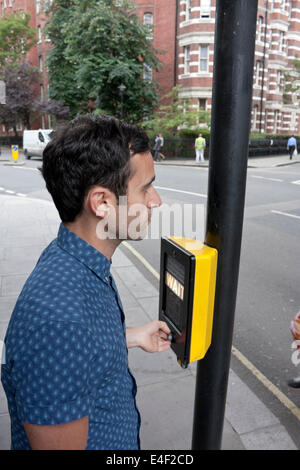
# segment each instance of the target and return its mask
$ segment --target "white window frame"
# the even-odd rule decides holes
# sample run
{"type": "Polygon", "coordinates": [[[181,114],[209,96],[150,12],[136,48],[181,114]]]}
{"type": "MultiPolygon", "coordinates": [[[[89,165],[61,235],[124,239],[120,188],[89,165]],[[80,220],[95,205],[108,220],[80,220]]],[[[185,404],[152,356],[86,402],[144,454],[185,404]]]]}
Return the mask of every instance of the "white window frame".
{"type": "Polygon", "coordinates": [[[186,6],[185,15],[186,15],[185,17],[186,21],[192,20],[191,19],[191,0],[186,0],[186,6]]]}
{"type": "Polygon", "coordinates": [[[264,19],[262,15],[260,15],[258,19],[257,32],[257,37],[258,41],[262,42],[264,41],[263,32],[263,27],[264,19]]]}
{"type": "Polygon", "coordinates": [[[42,32],[41,27],[39,24],[37,28],[38,34],[38,43],[39,45],[42,41],[42,32]]]}
{"type": "Polygon", "coordinates": [[[210,18],[211,10],[211,0],[201,0],[200,3],[200,18],[210,18]]]}
{"type": "Polygon", "coordinates": [[[200,44],[199,47],[199,73],[208,73],[209,69],[209,44],[200,44]],[[205,70],[202,70],[202,65],[200,65],[204,63],[206,63],[206,65],[205,70]],[[207,51],[205,56],[203,56],[202,53],[205,49],[207,51]]]}
{"type": "Polygon", "coordinates": [[[143,79],[145,80],[152,81],[153,79],[153,71],[152,67],[145,63],[144,62],[144,66],[143,79]]]}
{"type": "Polygon", "coordinates": [[[278,50],[279,52],[283,52],[284,40],[284,32],[282,31],[278,31],[279,38],[278,41],[278,50]]]}
{"type": "Polygon", "coordinates": [[[190,65],[191,57],[190,59],[191,53],[190,46],[185,46],[184,51],[184,72],[185,74],[189,74],[190,72],[190,65]]]}
{"type": "Polygon", "coordinates": [[[282,78],[282,72],[279,68],[276,72],[276,90],[279,91],[280,91],[280,87],[282,78]]]}

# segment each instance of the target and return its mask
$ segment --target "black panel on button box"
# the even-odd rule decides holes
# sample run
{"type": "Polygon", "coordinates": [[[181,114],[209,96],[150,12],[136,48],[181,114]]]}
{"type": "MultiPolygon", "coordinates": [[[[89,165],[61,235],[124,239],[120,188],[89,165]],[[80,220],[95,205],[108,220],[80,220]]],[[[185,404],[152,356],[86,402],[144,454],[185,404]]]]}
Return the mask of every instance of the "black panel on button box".
{"type": "Polygon", "coordinates": [[[194,290],[195,268],[195,256],[178,245],[173,240],[163,237],[161,241],[160,287],[159,312],[159,319],[166,322],[171,330],[174,339],[173,339],[171,346],[183,368],[187,366],[189,362],[192,318],[194,290]],[[166,281],[166,273],[168,273],[183,286],[183,300],[167,286],[166,281]]]}

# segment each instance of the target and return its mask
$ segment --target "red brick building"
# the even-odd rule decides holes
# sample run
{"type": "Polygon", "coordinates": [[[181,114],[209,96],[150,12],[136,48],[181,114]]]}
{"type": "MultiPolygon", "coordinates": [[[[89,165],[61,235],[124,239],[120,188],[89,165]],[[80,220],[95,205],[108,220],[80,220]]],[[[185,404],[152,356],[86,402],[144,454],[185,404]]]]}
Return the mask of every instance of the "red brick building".
{"type": "MultiPolygon", "coordinates": [[[[0,17],[7,14],[11,14],[16,11],[24,11],[30,14],[31,18],[30,22],[30,26],[36,30],[37,40],[37,44],[30,49],[26,56],[26,62],[40,69],[41,75],[41,79],[36,91],[36,96],[42,101],[48,97],[48,87],[46,63],[46,55],[51,43],[43,34],[43,29],[46,22],[45,10],[51,0],[0,0],[0,17]]],[[[32,129],[45,128],[51,128],[51,120],[50,116],[42,116],[41,118],[37,118],[31,122],[32,129]]],[[[5,135],[13,134],[12,130],[6,129],[2,124],[0,127],[0,134],[5,135]]],[[[17,129],[21,133],[23,129],[22,123],[19,123],[17,129]]]]}
{"type": "MultiPolygon", "coordinates": [[[[153,24],[153,43],[156,48],[166,53],[158,55],[164,67],[161,71],[153,73],[153,77],[162,85],[162,94],[168,92],[175,85],[181,85],[182,89],[181,94],[182,98],[187,98],[194,109],[211,110],[212,83],[214,52],[214,36],[216,5],[216,0],[133,0],[141,21],[153,24]]],[[[300,56],[300,0],[259,0],[258,7],[256,45],[254,73],[252,117],[252,132],[261,132],[286,134],[295,133],[300,134],[300,107],[295,94],[288,96],[285,102],[283,98],[285,77],[284,73],[292,68],[292,60],[300,56]]]]}

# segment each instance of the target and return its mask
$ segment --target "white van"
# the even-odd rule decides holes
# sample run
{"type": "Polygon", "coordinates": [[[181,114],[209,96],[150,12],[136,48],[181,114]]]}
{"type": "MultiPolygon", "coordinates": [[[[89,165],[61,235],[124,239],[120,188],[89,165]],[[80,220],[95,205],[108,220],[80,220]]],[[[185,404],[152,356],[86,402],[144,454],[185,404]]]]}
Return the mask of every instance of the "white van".
{"type": "Polygon", "coordinates": [[[50,140],[51,138],[52,129],[40,129],[38,130],[25,130],[23,133],[23,148],[24,154],[26,158],[30,159],[31,156],[38,156],[42,157],[42,154],[44,149],[50,140]]]}

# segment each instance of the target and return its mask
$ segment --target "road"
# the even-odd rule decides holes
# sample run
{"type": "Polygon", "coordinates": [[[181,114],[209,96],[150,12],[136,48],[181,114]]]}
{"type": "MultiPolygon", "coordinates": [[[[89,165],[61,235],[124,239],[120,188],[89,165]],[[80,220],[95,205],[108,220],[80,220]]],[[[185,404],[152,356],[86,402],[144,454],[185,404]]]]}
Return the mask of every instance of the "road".
{"type": "MultiPolygon", "coordinates": [[[[300,375],[300,364],[296,365],[300,359],[292,348],[292,337],[289,330],[291,320],[300,308],[299,270],[300,260],[300,163],[291,166],[268,169],[248,169],[245,211],[238,291],[234,329],[233,346],[241,355],[233,355],[231,367],[255,392],[272,410],[286,427],[300,448],[299,422],[288,409],[286,402],[290,399],[296,406],[300,407],[300,391],[289,388],[286,383],[289,378],[300,375]],[[270,384],[284,396],[282,401],[277,393],[270,392],[270,384]],[[256,376],[257,369],[261,375],[261,381],[256,376]]],[[[170,206],[176,204],[183,208],[185,203],[195,208],[198,203],[202,216],[206,208],[208,169],[156,165],[156,179],[154,185],[160,193],[164,203],[170,206]]],[[[20,194],[15,197],[39,197],[40,191],[46,187],[37,169],[42,161],[33,159],[24,166],[17,168],[0,165],[0,194],[20,194]]],[[[154,233],[155,238],[129,243],[151,266],[155,271],[159,273],[160,253],[160,234],[168,235],[168,226],[154,233]]],[[[158,283],[157,278],[127,248],[122,248],[135,262],[151,282],[157,287],[158,283]]],[[[205,216],[200,230],[204,232],[205,216]]],[[[192,215],[188,214],[185,220],[190,221],[192,215]]]]}

